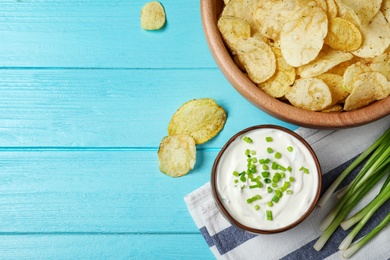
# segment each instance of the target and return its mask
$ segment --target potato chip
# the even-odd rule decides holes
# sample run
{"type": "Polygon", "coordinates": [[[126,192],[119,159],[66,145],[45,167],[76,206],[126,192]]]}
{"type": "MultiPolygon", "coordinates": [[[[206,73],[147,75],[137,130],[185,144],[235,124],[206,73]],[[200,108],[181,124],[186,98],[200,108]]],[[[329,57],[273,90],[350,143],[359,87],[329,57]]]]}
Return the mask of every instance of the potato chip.
{"type": "Polygon", "coordinates": [[[383,0],[381,8],[381,11],[384,15],[387,21],[390,22],[390,0],[383,0]]]}
{"type": "Polygon", "coordinates": [[[373,71],[379,72],[382,74],[390,81],[390,53],[388,52],[386,53],[384,53],[376,57],[365,61],[370,70],[373,71]]]}
{"type": "Polygon", "coordinates": [[[360,1],[354,0],[339,0],[341,4],[352,9],[355,14],[359,17],[359,19],[363,25],[366,25],[370,23],[377,14],[379,11],[381,6],[382,0],[358,0],[360,1]]]}
{"type": "Polygon", "coordinates": [[[349,93],[343,89],[343,77],[339,75],[335,74],[325,73],[318,76],[317,77],[317,78],[322,80],[328,87],[331,93],[332,99],[332,101],[330,107],[344,102],[347,97],[348,97],[349,93]]]}
{"type": "Polygon", "coordinates": [[[364,62],[360,61],[352,65],[347,68],[343,76],[343,87],[346,91],[350,93],[353,91],[354,83],[358,78],[360,74],[371,71],[370,69],[364,62]]]}
{"type": "Polygon", "coordinates": [[[273,76],[275,72],[276,68],[276,59],[274,54],[270,46],[263,42],[251,37],[245,40],[243,39],[238,39],[237,44],[237,56],[242,64],[246,69],[249,78],[255,83],[261,83],[267,80],[273,76]]]}
{"type": "Polygon", "coordinates": [[[253,13],[255,9],[255,8],[258,4],[259,0],[230,0],[226,5],[222,11],[221,17],[222,16],[231,16],[235,17],[240,18],[248,22],[251,26],[252,28],[253,22],[253,13]]]}
{"type": "Polygon", "coordinates": [[[149,2],[144,5],[141,10],[140,21],[141,28],[145,30],[156,30],[160,29],[164,26],[166,19],[166,17],[165,12],[163,7],[160,2],[154,1],[153,2],[149,2]]]}
{"type": "Polygon", "coordinates": [[[172,177],[179,177],[187,174],[191,170],[193,169],[196,161],[196,147],[194,139],[192,137],[185,135],[170,135],[164,137],[161,142],[159,147],[158,154],[159,168],[161,172],[172,177]]]}
{"type": "Polygon", "coordinates": [[[324,109],[328,107],[332,102],[332,98],[331,93],[328,86],[321,80],[316,78],[303,78],[301,79],[297,79],[292,87],[289,92],[287,92],[285,96],[290,103],[295,106],[301,108],[313,111],[319,111],[324,109]]]}
{"type": "Polygon", "coordinates": [[[284,25],[280,35],[281,50],[284,58],[289,65],[297,67],[308,63],[316,58],[323,46],[325,37],[328,30],[328,21],[326,13],[321,8],[306,6],[298,11],[294,19],[290,20],[284,25]]]}
{"type": "Polygon", "coordinates": [[[381,54],[389,47],[390,41],[390,26],[382,13],[383,12],[378,12],[378,13],[369,24],[365,25],[362,29],[363,39],[363,43],[361,47],[357,50],[351,53],[359,57],[366,58],[371,58],[377,56],[381,54]]]}
{"type": "Polygon", "coordinates": [[[234,55],[237,49],[236,45],[237,39],[246,39],[250,37],[251,33],[250,26],[248,22],[240,18],[235,17],[231,16],[221,16],[219,20],[218,21],[218,28],[225,42],[232,52],[234,55]]]}
{"type": "Polygon", "coordinates": [[[302,78],[313,77],[319,75],[327,71],[333,67],[341,63],[349,60],[353,58],[353,55],[350,53],[331,49],[326,52],[321,52],[316,59],[308,64],[302,66],[298,68],[298,73],[302,78]]]}
{"type": "Polygon", "coordinates": [[[338,12],[337,7],[337,6],[334,0],[326,0],[327,7],[327,11],[328,19],[334,18],[336,17],[338,12]]]}
{"type": "Polygon", "coordinates": [[[330,19],[329,24],[328,33],[325,39],[325,43],[331,47],[337,50],[348,51],[352,51],[356,50],[361,46],[362,42],[362,36],[358,28],[352,23],[344,19],[337,17],[330,19]]]}
{"type": "Polygon", "coordinates": [[[323,112],[329,113],[334,112],[341,112],[343,111],[343,107],[341,105],[338,104],[331,106],[320,111],[323,112]]]}
{"type": "Polygon", "coordinates": [[[344,110],[347,111],[355,110],[366,106],[377,100],[382,99],[390,95],[390,83],[381,73],[377,72],[365,72],[367,73],[360,74],[358,79],[354,81],[354,84],[352,92],[348,97],[345,102],[344,106],[344,110]]]}
{"type": "Polygon", "coordinates": [[[353,64],[359,61],[361,59],[355,56],[353,58],[347,61],[341,63],[335,66],[325,73],[328,73],[335,74],[343,76],[347,68],[353,64]]]}
{"type": "Polygon", "coordinates": [[[174,135],[181,134],[190,136],[194,139],[196,144],[201,144],[209,140],[219,133],[219,132],[223,127],[226,121],[226,114],[223,108],[218,105],[212,98],[203,98],[191,100],[182,105],[175,113],[171,119],[168,126],[168,135],[174,135]]]}
{"type": "Polygon", "coordinates": [[[272,48],[276,58],[276,65],[277,69],[275,73],[271,78],[264,82],[258,85],[261,89],[269,95],[273,97],[278,98],[282,97],[289,91],[290,87],[294,82],[296,77],[295,68],[287,64],[283,57],[280,49],[276,48],[272,48]]]}

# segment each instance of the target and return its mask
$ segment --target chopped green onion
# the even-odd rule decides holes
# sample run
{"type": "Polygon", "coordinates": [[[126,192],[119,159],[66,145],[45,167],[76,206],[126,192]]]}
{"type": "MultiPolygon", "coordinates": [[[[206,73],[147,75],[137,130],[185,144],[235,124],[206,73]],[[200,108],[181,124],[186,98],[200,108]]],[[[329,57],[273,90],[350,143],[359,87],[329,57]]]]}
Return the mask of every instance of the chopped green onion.
{"type": "Polygon", "coordinates": [[[266,159],[259,159],[259,163],[262,164],[266,164],[270,162],[270,159],[268,158],[266,159]]]}
{"type": "Polygon", "coordinates": [[[272,187],[276,188],[277,187],[278,187],[277,183],[272,183],[272,185],[271,183],[272,187]]]}
{"type": "Polygon", "coordinates": [[[273,221],[271,220],[273,220],[272,211],[270,210],[266,210],[266,214],[267,220],[273,221]]]}
{"type": "Polygon", "coordinates": [[[250,150],[248,149],[245,150],[245,155],[250,156],[250,150]]]}
{"type": "Polygon", "coordinates": [[[240,175],[237,171],[234,171],[233,174],[236,178],[237,177],[240,175]]]}
{"type": "Polygon", "coordinates": [[[268,170],[270,168],[268,166],[264,164],[265,165],[262,165],[263,170],[268,170]]]}
{"type": "Polygon", "coordinates": [[[282,185],[282,190],[285,191],[290,187],[290,182],[286,181],[285,180],[283,187],[282,185]]]}
{"type": "Polygon", "coordinates": [[[278,168],[278,164],[276,162],[272,162],[272,166],[270,167],[274,170],[277,170],[278,168]]]}
{"type": "Polygon", "coordinates": [[[280,199],[283,195],[283,194],[280,190],[276,190],[275,193],[275,195],[279,197],[280,199]]]}
{"type": "Polygon", "coordinates": [[[286,168],[281,165],[277,164],[277,169],[282,171],[286,171],[286,168]]]}
{"type": "Polygon", "coordinates": [[[259,205],[255,205],[254,208],[256,211],[260,209],[260,206],[259,205]]]}
{"type": "Polygon", "coordinates": [[[247,143],[253,143],[252,139],[246,136],[244,138],[243,136],[243,141],[245,141],[247,143]]]}
{"type": "Polygon", "coordinates": [[[241,175],[240,180],[241,182],[245,182],[246,180],[246,179],[245,175],[241,175]]]}
{"type": "Polygon", "coordinates": [[[285,178],[286,176],[284,172],[281,172],[280,174],[281,178],[285,178]]]}
{"type": "Polygon", "coordinates": [[[270,201],[268,202],[267,203],[268,208],[269,207],[273,207],[273,203],[274,202],[270,201]]]}
{"type": "Polygon", "coordinates": [[[268,193],[272,193],[273,191],[271,187],[267,187],[267,191],[268,193]]]}
{"type": "Polygon", "coordinates": [[[279,152],[276,152],[274,156],[276,159],[280,159],[282,156],[283,155],[279,152]]]}
{"type": "Polygon", "coordinates": [[[274,195],[272,199],[273,202],[278,203],[280,198],[281,197],[279,197],[276,195],[274,195]]]}
{"type": "Polygon", "coordinates": [[[266,142],[272,142],[273,140],[273,138],[269,136],[268,136],[264,139],[266,139],[266,142]]]}
{"type": "Polygon", "coordinates": [[[287,171],[292,172],[292,168],[293,167],[289,166],[287,167],[287,171]]]}
{"type": "Polygon", "coordinates": [[[281,176],[280,173],[275,173],[272,179],[272,182],[276,183],[280,180],[281,176]]]}
{"type": "Polygon", "coordinates": [[[295,182],[295,178],[291,176],[289,178],[290,183],[291,182],[295,182]]]}
{"type": "Polygon", "coordinates": [[[270,172],[266,171],[264,171],[260,174],[262,174],[262,177],[266,178],[270,176],[270,172]]]}
{"type": "Polygon", "coordinates": [[[299,170],[305,173],[305,174],[309,174],[309,170],[305,167],[303,165],[299,170]]]}
{"type": "Polygon", "coordinates": [[[236,178],[234,181],[235,184],[239,182],[238,178],[237,180],[236,178]]]}
{"type": "Polygon", "coordinates": [[[268,153],[270,154],[274,152],[274,150],[270,147],[268,147],[267,150],[268,153]]]}
{"type": "Polygon", "coordinates": [[[286,194],[290,195],[294,193],[293,192],[292,190],[286,190],[286,194]]]}
{"type": "Polygon", "coordinates": [[[257,194],[258,195],[256,195],[252,197],[247,199],[246,202],[249,204],[253,202],[261,199],[262,197],[261,196],[257,194]]]}
{"type": "Polygon", "coordinates": [[[256,151],[255,150],[251,150],[251,155],[256,155],[256,151]]]}
{"type": "Polygon", "coordinates": [[[288,146],[287,149],[288,152],[292,152],[293,151],[293,147],[292,146],[288,146]]]}

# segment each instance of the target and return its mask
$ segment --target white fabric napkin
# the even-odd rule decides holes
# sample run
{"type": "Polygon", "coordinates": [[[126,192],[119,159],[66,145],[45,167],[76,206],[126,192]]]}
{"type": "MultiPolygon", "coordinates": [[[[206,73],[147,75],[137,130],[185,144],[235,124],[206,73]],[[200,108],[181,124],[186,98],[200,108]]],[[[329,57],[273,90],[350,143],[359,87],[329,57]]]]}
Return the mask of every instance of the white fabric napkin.
{"type": "MultiPolygon", "coordinates": [[[[247,260],[254,259],[342,259],[341,254],[338,250],[338,246],[348,232],[338,228],[321,251],[317,252],[312,247],[321,234],[319,225],[336,201],[334,196],[324,208],[316,208],[306,220],[296,227],[286,232],[270,235],[254,235],[243,231],[233,226],[219,213],[212,196],[210,182],[189,194],[184,199],[190,213],[196,225],[199,229],[211,250],[217,259],[247,260]]],[[[350,162],[355,157],[362,152],[386,130],[390,127],[390,115],[380,120],[370,124],[349,129],[335,130],[319,130],[303,128],[299,128],[296,132],[307,140],[312,146],[320,162],[323,172],[323,190],[328,187],[331,183],[350,162]]],[[[385,229],[355,254],[351,259],[390,259],[390,224],[385,229]]],[[[370,231],[390,210],[390,202],[386,202],[376,214],[374,220],[367,224],[357,237],[360,237],[370,231]]],[[[363,204],[374,196],[375,189],[367,197],[363,204]]]]}

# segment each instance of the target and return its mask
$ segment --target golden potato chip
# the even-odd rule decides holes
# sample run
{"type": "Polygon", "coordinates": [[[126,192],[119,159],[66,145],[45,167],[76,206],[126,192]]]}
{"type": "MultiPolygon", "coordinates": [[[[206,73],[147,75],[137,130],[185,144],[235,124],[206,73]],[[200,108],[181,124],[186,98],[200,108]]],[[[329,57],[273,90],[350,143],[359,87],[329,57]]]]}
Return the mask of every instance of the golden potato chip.
{"type": "Polygon", "coordinates": [[[276,68],[276,59],[274,54],[270,46],[263,42],[251,37],[245,40],[243,39],[238,39],[237,44],[237,56],[242,64],[245,68],[248,74],[248,77],[255,83],[261,83],[267,80],[273,76],[275,72],[276,68]]]}
{"type": "Polygon", "coordinates": [[[367,65],[370,69],[372,71],[380,72],[382,74],[390,81],[390,53],[388,52],[386,53],[384,53],[376,57],[365,61],[367,65]]]}
{"type": "Polygon", "coordinates": [[[390,83],[381,73],[377,72],[366,72],[359,75],[358,79],[354,81],[354,84],[352,92],[347,98],[344,105],[344,110],[347,111],[355,110],[366,106],[377,100],[379,100],[389,96],[390,92],[390,83]]]}
{"type": "Polygon", "coordinates": [[[219,133],[219,132],[223,127],[226,121],[226,114],[223,108],[218,105],[212,98],[203,98],[191,100],[182,105],[175,113],[171,119],[168,126],[168,135],[174,135],[181,134],[190,136],[194,139],[196,144],[201,144],[209,140],[219,133]]]}
{"type": "Polygon", "coordinates": [[[349,96],[349,93],[343,89],[343,77],[339,75],[335,74],[325,73],[315,77],[319,79],[320,79],[328,86],[331,93],[332,99],[332,101],[329,108],[337,104],[342,103],[346,100],[345,99],[349,96]]]}
{"type": "Polygon", "coordinates": [[[328,30],[328,21],[326,13],[320,7],[315,7],[305,6],[299,10],[293,19],[285,23],[280,35],[280,43],[283,56],[289,65],[297,67],[308,63],[316,58],[323,46],[325,37],[328,30]]]}
{"type": "Polygon", "coordinates": [[[362,36],[358,28],[352,23],[344,19],[337,17],[330,19],[329,24],[328,33],[325,39],[325,43],[331,47],[337,50],[348,51],[353,51],[357,49],[361,46],[362,42],[362,36]]]}
{"type": "Polygon", "coordinates": [[[223,10],[222,11],[221,16],[231,16],[235,17],[240,18],[248,22],[251,26],[252,28],[253,20],[253,13],[259,1],[260,0],[230,0],[225,6],[223,10]]]}
{"type": "Polygon", "coordinates": [[[358,79],[360,74],[371,71],[369,67],[364,63],[360,61],[353,64],[346,69],[344,74],[343,77],[343,87],[347,92],[351,93],[353,90],[354,85],[356,80],[358,79]]]}
{"type": "Polygon", "coordinates": [[[361,31],[363,35],[363,42],[360,48],[352,52],[356,56],[364,58],[370,58],[375,57],[381,54],[389,47],[390,41],[390,26],[382,13],[383,12],[378,12],[371,22],[363,27],[361,31]]]}
{"type": "Polygon", "coordinates": [[[353,58],[347,61],[341,63],[335,66],[328,71],[326,72],[328,73],[335,74],[343,76],[347,68],[353,64],[359,61],[361,59],[355,56],[353,58]]]}
{"type": "Polygon", "coordinates": [[[332,112],[341,112],[343,111],[343,107],[341,105],[338,104],[331,106],[320,111],[323,112],[329,113],[332,112]]]}
{"type": "Polygon", "coordinates": [[[352,9],[355,14],[356,14],[363,25],[370,23],[379,11],[381,6],[382,0],[339,0],[341,4],[352,9]]]}
{"type": "Polygon", "coordinates": [[[153,2],[149,2],[144,5],[141,10],[140,20],[141,28],[145,30],[157,30],[161,28],[162,28],[165,23],[166,19],[165,12],[163,7],[160,2],[154,1],[153,2]]]}
{"type": "Polygon", "coordinates": [[[291,104],[297,107],[313,111],[319,111],[324,109],[328,107],[332,102],[332,98],[331,93],[328,86],[321,80],[316,78],[303,78],[301,79],[297,79],[294,84],[290,91],[286,93],[285,97],[291,104]]]}
{"type": "Polygon", "coordinates": [[[385,17],[388,22],[390,21],[390,0],[383,0],[381,8],[381,12],[383,13],[385,17]]]}
{"type": "Polygon", "coordinates": [[[218,28],[225,42],[234,55],[237,49],[236,46],[237,39],[246,39],[250,37],[251,33],[250,26],[248,22],[240,18],[235,17],[231,16],[221,16],[219,20],[218,21],[218,28]]]}
{"type": "Polygon", "coordinates": [[[269,95],[273,97],[278,98],[283,97],[287,93],[291,86],[294,82],[296,77],[295,68],[287,64],[283,57],[280,49],[276,48],[272,48],[276,58],[276,65],[277,69],[275,73],[271,78],[264,82],[257,85],[261,88],[261,89],[269,95]]]}
{"type": "Polygon", "coordinates": [[[338,12],[337,7],[337,6],[334,0],[326,0],[327,7],[327,11],[328,19],[333,18],[335,18],[336,17],[338,12]]]}
{"type": "Polygon", "coordinates": [[[313,61],[309,63],[298,68],[298,73],[302,78],[313,77],[319,75],[327,71],[337,65],[341,63],[349,60],[353,58],[353,56],[351,53],[331,49],[326,52],[320,52],[317,58],[313,61]]]}
{"type": "Polygon", "coordinates": [[[179,177],[187,174],[191,170],[193,169],[196,161],[196,147],[194,139],[192,137],[185,135],[171,135],[169,136],[165,136],[162,140],[159,147],[158,154],[159,168],[161,172],[172,177],[179,177]]]}

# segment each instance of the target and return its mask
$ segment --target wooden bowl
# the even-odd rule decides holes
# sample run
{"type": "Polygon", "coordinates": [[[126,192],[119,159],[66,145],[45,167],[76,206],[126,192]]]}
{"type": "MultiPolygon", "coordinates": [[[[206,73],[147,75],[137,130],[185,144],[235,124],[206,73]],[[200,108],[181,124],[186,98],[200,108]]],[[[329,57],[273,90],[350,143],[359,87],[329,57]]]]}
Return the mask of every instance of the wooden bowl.
{"type": "Polygon", "coordinates": [[[223,7],[223,0],[201,0],[200,4],[201,10],[202,23],[207,42],[210,50],[217,64],[227,79],[240,94],[255,106],[267,113],[286,122],[301,126],[315,128],[345,128],[362,125],[372,122],[390,114],[390,97],[375,102],[363,108],[354,111],[325,113],[323,112],[314,112],[298,108],[274,98],[268,95],[257,87],[237,66],[234,62],[228,50],[225,46],[218,29],[217,22],[223,7]]]}
{"type": "MultiPolygon", "coordinates": [[[[273,125],[256,125],[240,131],[230,138],[217,155],[212,168],[211,177],[211,185],[212,193],[218,209],[222,216],[234,226],[253,234],[271,234],[283,232],[292,229],[304,221],[313,211],[320,197],[322,186],[322,170],[318,158],[310,145],[298,134],[284,127],[273,125]],[[256,133],[254,135],[259,136],[259,130],[269,130],[279,132],[284,132],[284,135],[278,135],[279,139],[284,137],[294,139],[296,144],[300,143],[307,151],[307,156],[311,157],[310,159],[306,157],[308,161],[313,161],[313,169],[316,169],[308,174],[316,174],[312,177],[316,180],[316,187],[309,185],[303,186],[313,188],[313,193],[311,199],[312,199],[310,204],[300,217],[288,224],[274,229],[264,229],[252,227],[238,220],[230,213],[228,208],[224,206],[223,199],[219,189],[218,188],[218,181],[223,179],[222,174],[233,174],[230,172],[226,172],[221,164],[227,161],[222,157],[231,155],[232,151],[230,148],[234,149],[238,147],[231,144],[234,142],[245,142],[241,139],[250,132],[256,133]]],[[[294,172],[294,174],[298,174],[299,171],[294,172]]],[[[256,173],[260,177],[260,172],[256,173]]],[[[283,195],[282,199],[286,196],[290,195],[283,195]]],[[[239,158],[235,156],[231,156],[234,158],[239,158]]],[[[297,151],[301,149],[293,149],[297,151]]],[[[264,178],[260,181],[265,181],[264,178]]],[[[264,136],[260,136],[261,139],[264,136]]],[[[243,160],[246,161],[245,157],[243,160]]]]}

